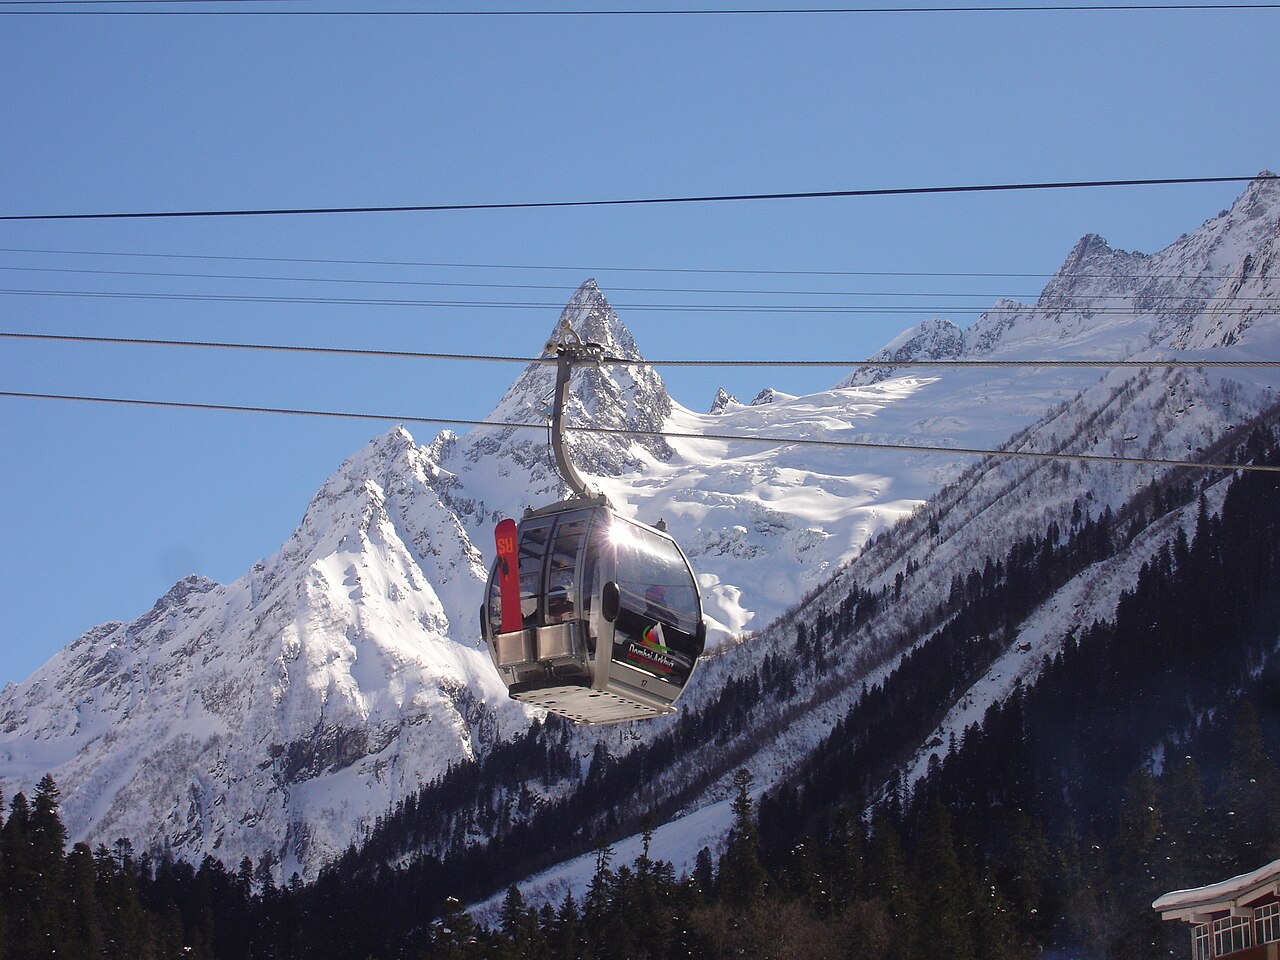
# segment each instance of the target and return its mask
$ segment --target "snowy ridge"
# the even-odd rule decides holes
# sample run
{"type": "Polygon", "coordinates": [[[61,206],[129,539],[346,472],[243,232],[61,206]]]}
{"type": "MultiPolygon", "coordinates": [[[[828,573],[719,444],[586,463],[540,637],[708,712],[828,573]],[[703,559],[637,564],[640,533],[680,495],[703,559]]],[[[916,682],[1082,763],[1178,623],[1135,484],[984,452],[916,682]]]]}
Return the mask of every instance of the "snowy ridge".
{"type": "MultiPolygon", "coordinates": [[[[318,492],[289,543],[231,585],[187,577],[133,624],[103,624],[69,645],[26,681],[0,691],[0,786],[9,796],[52,771],[63,791],[63,809],[72,837],[96,843],[120,836],[194,860],[269,856],[279,875],[312,875],[399,799],[456,763],[526,729],[535,712],[510,701],[481,647],[475,618],[496,520],[564,495],[540,429],[482,428],[460,436],[446,430],[422,446],[397,427],[350,458],[318,492]]],[[[887,605],[791,696],[758,704],[746,762],[761,789],[786,778],[857,698],[863,682],[883,676],[922,635],[911,632],[921,613],[944,599],[952,573],[1070,511],[1079,498],[1095,513],[1123,504],[1155,474],[1130,467],[847,450],[754,443],[752,435],[1162,457],[1199,456],[1275,402],[1277,381],[1270,371],[1239,371],[951,370],[906,375],[890,367],[857,370],[833,389],[800,398],[767,388],[752,406],[727,401],[714,413],[699,414],[675,403],[652,367],[630,363],[580,370],[575,376],[569,423],[702,436],[696,439],[570,433],[574,462],[624,511],[651,522],[663,517],[696,566],[715,648],[681,707],[695,712],[768,656],[796,657],[794,623],[859,587],[878,590],[902,574],[909,603],[887,605]]],[[[1035,306],[1001,301],[969,330],[929,320],[891,342],[879,359],[1177,356],[1179,350],[1239,359],[1280,356],[1274,307],[1280,185],[1254,182],[1230,210],[1154,256],[1115,252],[1096,236],[1081,240],[1035,306]]],[[[726,797],[726,751],[709,744],[652,789],[694,788],[684,822],[658,832],[698,848],[715,832],[715,805],[726,797]]],[[[590,280],[564,309],[579,334],[617,356],[642,360],[634,339],[590,280]]],[[[554,368],[536,363],[520,373],[489,418],[541,426],[551,397],[554,368]]],[[[673,721],[652,721],[640,728],[575,731],[572,748],[585,762],[598,742],[616,755],[646,744],[673,721]]],[[[1121,572],[1079,582],[1080,615],[1105,616],[1121,572]]],[[[1058,638],[1048,608],[1037,634],[1046,651],[1058,638]]],[[[971,695],[974,710],[1004,689],[994,682],[971,695]]]]}
{"type": "Polygon", "coordinates": [[[150,613],[131,624],[108,624],[86,633],[29,680],[0,694],[0,766],[7,791],[15,791],[50,769],[65,786],[64,813],[78,835],[101,840],[127,835],[141,845],[170,846],[179,857],[271,857],[286,873],[332,857],[350,842],[351,830],[457,759],[481,752],[498,737],[527,723],[524,712],[509,700],[473,635],[461,643],[449,637],[451,621],[468,618],[480,569],[478,554],[428,485],[429,462],[404,431],[392,431],[349,459],[313,499],[299,528],[282,550],[227,587],[194,576],[179,583],[150,613]]]}
{"type": "MultiPolygon", "coordinates": [[[[812,628],[815,609],[833,610],[854,582],[873,590],[890,585],[901,573],[907,603],[892,606],[865,625],[854,642],[828,653],[835,661],[825,675],[803,684],[792,696],[757,703],[750,728],[735,739],[758,743],[741,763],[751,769],[759,792],[783,782],[859,698],[862,682],[875,685],[928,633],[912,632],[919,614],[944,601],[951,576],[987,556],[999,556],[1019,537],[1042,532],[1051,520],[1068,525],[1075,501],[1083,502],[1087,515],[1120,508],[1163,472],[1155,468],[993,459],[972,466],[930,504],[896,526],[890,536],[875,541],[822,590],[750,642],[725,650],[707,664],[684,709],[693,711],[716,699],[727,683],[776,655],[793,662],[800,656],[792,628],[802,620],[812,628]]],[[[1257,416],[1272,413],[1280,384],[1273,373],[1242,371],[1220,374],[1159,370],[1136,374],[1117,370],[1009,441],[1010,449],[1144,456],[1220,456],[1225,437],[1241,438],[1257,416]]],[[[929,759],[1020,684],[1034,682],[1044,656],[1053,656],[1073,629],[1113,616],[1121,593],[1134,582],[1137,570],[1181,529],[1190,535],[1197,508],[1192,506],[1157,520],[1118,555],[1081,573],[1052,595],[1019,627],[1004,656],[954,702],[941,724],[922,741],[905,769],[910,783],[925,773],[929,759]]],[[[689,870],[703,845],[715,850],[731,819],[726,807],[731,769],[740,762],[717,763],[720,748],[714,745],[684,759],[684,768],[701,770],[710,779],[702,793],[685,807],[686,815],[658,829],[653,838],[654,854],[673,861],[677,870],[689,870]]],[[[547,871],[522,885],[527,900],[560,899],[566,889],[583,894],[594,866],[587,856],[547,871]]],[[[1222,349],[1214,359],[1274,357],[1280,347],[1280,334],[1268,305],[1250,312],[1270,324],[1250,332],[1248,349],[1222,349]]],[[[1209,509],[1218,508],[1226,483],[1220,482],[1208,492],[1209,509]]],[[[919,327],[886,348],[886,357],[918,337],[919,327]]],[[[497,900],[478,905],[481,917],[497,908],[497,900]]],[[[1264,248],[1275,242],[1274,218],[1264,248]]],[[[627,743],[613,742],[610,748],[625,753],[627,743]]]]}
{"type": "MultiPolygon", "coordinates": [[[[717,738],[685,755],[670,776],[645,783],[650,798],[700,782],[702,788],[677,817],[653,834],[652,854],[672,862],[678,872],[690,870],[703,845],[717,853],[731,822],[732,771],[743,765],[753,773],[756,795],[784,784],[860,698],[864,686],[880,683],[932,630],[918,627],[923,613],[945,602],[952,573],[962,574],[986,557],[998,557],[1018,538],[1043,532],[1051,520],[1068,527],[1077,498],[1085,503],[1085,516],[1116,510],[1143,492],[1162,470],[1103,465],[990,459],[974,467],[929,504],[882,537],[801,606],[746,643],[726,648],[704,665],[698,684],[682,702],[685,711],[701,711],[721,697],[727,686],[776,656],[793,663],[812,659],[797,647],[795,628],[802,621],[812,631],[817,610],[835,611],[854,582],[873,590],[888,586],[903,572],[902,603],[889,604],[845,643],[827,647],[828,666],[798,680],[791,694],[764,698],[753,703],[750,728],[737,733],[730,744],[751,743],[749,751],[726,757],[726,745],[717,738]]],[[[1021,684],[1035,682],[1044,656],[1052,657],[1075,630],[1114,615],[1121,593],[1135,583],[1138,569],[1181,531],[1191,535],[1199,505],[1194,504],[1154,520],[1126,549],[1078,574],[1051,595],[1017,627],[1004,654],[950,705],[942,722],[922,740],[903,768],[908,787],[926,773],[930,759],[1021,684]]],[[[1021,434],[1016,445],[1078,453],[1095,440],[1087,426],[1122,434],[1154,416],[1179,438],[1211,433],[1242,440],[1257,416],[1280,417],[1280,408],[1258,406],[1270,393],[1264,380],[1240,403],[1241,386],[1229,380],[1201,382],[1203,402],[1195,414],[1185,408],[1188,384],[1171,377],[1136,377],[1101,383],[1021,434]]],[[[528,902],[559,902],[568,890],[581,898],[591,879],[595,859],[588,854],[543,872],[520,885],[528,902]]],[[[1227,485],[1225,478],[1209,489],[1206,499],[1211,512],[1219,508],[1227,485]]],[[[617,844],[617,862],[627,862],[640,841],[636,836],[617,844]]],[[[640,746],[615,735],[605,741],[615,756],[640,746]]],[[[479,918],[496,916],[500,895],[475,906],[479,918]]]]}

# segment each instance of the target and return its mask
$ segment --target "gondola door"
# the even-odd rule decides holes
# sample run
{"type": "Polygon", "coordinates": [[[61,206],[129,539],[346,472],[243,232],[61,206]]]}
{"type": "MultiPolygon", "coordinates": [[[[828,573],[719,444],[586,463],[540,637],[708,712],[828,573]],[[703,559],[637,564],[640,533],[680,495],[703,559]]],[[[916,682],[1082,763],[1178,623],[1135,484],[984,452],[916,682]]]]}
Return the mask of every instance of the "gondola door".
{"type": "Polygon", "coordinates": [[[609,622],[608,643],[597,656],[596,687],[639,698],[653,705],[658,713],[668,713],[689,679],[706,640],[697,587],[686,559],[671,539],[647,527],[615,518],[609,534],[610,578],[602,592],[602,607],[609,622]]]}

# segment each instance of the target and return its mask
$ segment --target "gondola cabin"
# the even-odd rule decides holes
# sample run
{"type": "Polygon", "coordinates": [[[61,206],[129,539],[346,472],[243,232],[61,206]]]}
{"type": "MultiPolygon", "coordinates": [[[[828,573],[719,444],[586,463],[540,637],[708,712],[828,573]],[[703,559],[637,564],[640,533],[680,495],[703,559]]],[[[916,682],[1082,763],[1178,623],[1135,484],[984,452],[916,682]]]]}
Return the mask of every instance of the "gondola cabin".
{"type": "Polygon", "coordinates": [[[536,705],[580,723],[598,724],[655,717],[676,712],[673,705],[687,684],[705,644],[706,630],[693,571],[676,542],[663,530],[621,517],[603,501],[571,500],[527,512],[517,529],[513,521],[503,521],[496,534],[499,555],[491,572],[481,616],[482,631],[490,653],[513,698],[536,705]]]}

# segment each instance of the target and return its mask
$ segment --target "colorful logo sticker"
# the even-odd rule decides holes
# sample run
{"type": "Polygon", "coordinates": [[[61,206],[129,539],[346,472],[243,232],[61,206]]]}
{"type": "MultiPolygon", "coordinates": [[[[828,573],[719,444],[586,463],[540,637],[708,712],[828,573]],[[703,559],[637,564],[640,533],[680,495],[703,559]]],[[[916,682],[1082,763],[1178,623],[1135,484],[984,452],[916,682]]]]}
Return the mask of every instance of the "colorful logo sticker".
{"type": "Polygon", "coordinates": [[[666,645],[661,624],[653,624],[645,629],[642,636],[642,645],[652,650],[665,654],[670,653],[666,645]]]}

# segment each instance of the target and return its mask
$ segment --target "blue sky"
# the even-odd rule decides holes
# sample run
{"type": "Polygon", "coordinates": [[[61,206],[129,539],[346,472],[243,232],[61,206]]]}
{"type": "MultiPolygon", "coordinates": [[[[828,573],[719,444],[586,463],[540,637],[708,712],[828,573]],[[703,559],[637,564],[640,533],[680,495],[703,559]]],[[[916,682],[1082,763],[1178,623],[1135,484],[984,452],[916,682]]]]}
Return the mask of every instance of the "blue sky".
{"type": "MultiPolygon", "coordinates": [[[[0,16],[0,214],[534,201],[1064,180],[1250,175],[1280,165],[1280,130],[1274,122],[1280,11],[644,18],[409,18],[0,16]]],[[[1154,252],[1230,204],[1238,184],[1010,194],[641,207],[223,219],[0,223],[0,331],[534,355],[577,284],[594,275],[651,358],[858,358],[945,305],[965,324],[999,296],[1033,298],[1050,274],[1081,235],[1096,231],[1117,247],[1154,252]],[[535,302],[542,308],[512,309],[50,296],[54,292],[535,302]],[[685,304],[879,304],[883,312],[823,316],[677,309],[685,304]],[[808,276],[627,272],[632,268],[998,274],[994,277],[808,276]],[[108,256],[139,253],[197,257],[347,260],[347,264],[108,256]],[[384,266],[369,261],[537,266],[542,269],[384,266]],[[404,282],[543,285],[551,289],[413,286],[404,282]],[[696,293],[692,288],[800,291],[823,295],[696,293]],[[223,277],[123,276],[119,271],[223,277]]],[[[177,578],[192,572],[231,581],[286,540],[315,490],[346,455],[393,425],[1,399],[3,536],[0,683],[20,680],[92,624],[141,615],[177,578]]],[[[306,358],[151,348],[0,342],[0,389],[478,419],[488,412],[519,368],[419,361],[306,358]]],[[[664,370],[675,398],[704,410],[720,384],[747,400],[766,384],[798,394],[834,384],[834,371],[664,370]]]]}

